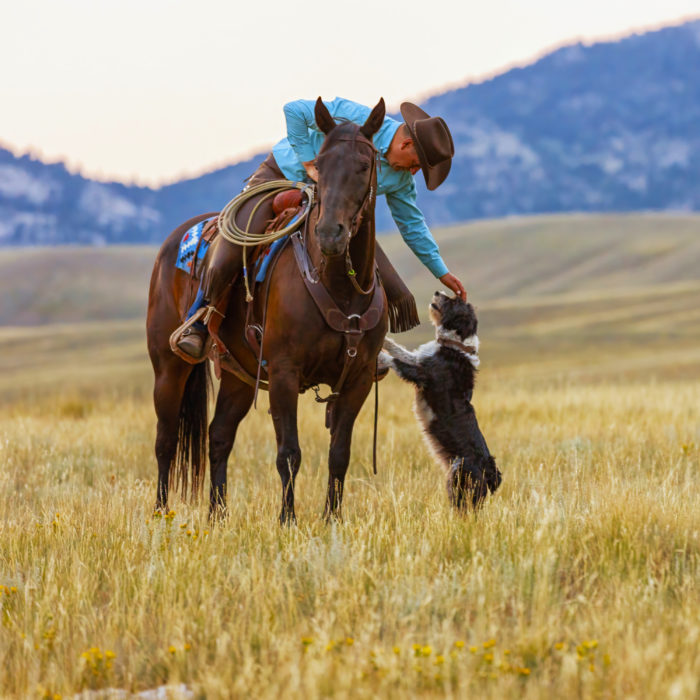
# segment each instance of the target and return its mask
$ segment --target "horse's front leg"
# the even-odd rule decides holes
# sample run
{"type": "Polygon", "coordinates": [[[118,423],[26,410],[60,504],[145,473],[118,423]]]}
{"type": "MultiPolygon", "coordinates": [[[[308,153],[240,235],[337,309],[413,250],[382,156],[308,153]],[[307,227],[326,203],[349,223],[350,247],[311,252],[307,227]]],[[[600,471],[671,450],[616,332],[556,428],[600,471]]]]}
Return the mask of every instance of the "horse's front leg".
{"type": "Polygon", "coordinates": [[[276,435],[277,449],[276,466],[281,479],[282,489],[282,506],[279,518],[282,525],[294,523],[296,519],[294,508],[294,491],[295,479],[301,463],[301,452],[298,441],[297,412],[299,385],[298,375],[293,372],[279,372],[271,371],[269,384],[270,408],[276,435]]]}
{"type": "Polygon", "coordinates": [[[356,418],[372,386],[372,373],[367,373],[352,385],[344,390],[333,405],[331,417],[331,440],[329,452],[329,475],[327,496],[324,513],[324,517],[328,520],[335,516],[340,518],[345,478],[350,461],[352,432],[356,418]]]}

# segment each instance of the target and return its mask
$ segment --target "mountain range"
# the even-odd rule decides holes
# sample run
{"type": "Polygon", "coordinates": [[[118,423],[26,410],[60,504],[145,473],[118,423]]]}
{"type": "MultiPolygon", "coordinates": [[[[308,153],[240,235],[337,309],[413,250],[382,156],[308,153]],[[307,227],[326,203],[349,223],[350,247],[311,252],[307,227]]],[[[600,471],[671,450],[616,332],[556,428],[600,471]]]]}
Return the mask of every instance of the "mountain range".
{"type": "MultiPolygon", "coordinates": [[[[421,103],[427,112],[444,117],[453,135],[456,151],[449,179],[435,192],[427,193],[418,174],[419,203],[431,225],[513,215],[578,211],[700,211],[700,80],[696,79],[700,58],[700,19],[686,23],[609,42],[570,45],[553,51],[525,68],[515,68],[490,79],[438,94],[421,103]]],[[[219,210],[236,192],[266,154],[156,189],[95,181],[69,172],[62,163],[47,164],[38,159],[0,148],[0,245],[24,245],[158,243],[178,224],[199,212],[219,210]]],[[[379,230],[392,230],[393,223],[383,202],[377,212],[379,230]]]]}

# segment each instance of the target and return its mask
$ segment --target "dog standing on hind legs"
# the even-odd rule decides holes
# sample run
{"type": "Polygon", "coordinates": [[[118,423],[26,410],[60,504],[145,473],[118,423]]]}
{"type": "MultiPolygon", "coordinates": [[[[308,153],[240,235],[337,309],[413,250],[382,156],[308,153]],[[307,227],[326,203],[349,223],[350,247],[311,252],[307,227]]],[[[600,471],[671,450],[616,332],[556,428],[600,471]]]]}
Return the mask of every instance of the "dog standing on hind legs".
{"type": "Polygon", "coordinates": [[[415,411],[430,447],[446,470],[448,495],[456,508],[479,507],[489,491],[494,492],[501,484],[501,475],[482,435],[471,403],[475,374],[479,364],[478,349],[477,320],[473,307],[459,298],[436,292],[429,307],[431,321],[436,329],[436,339],[411,352],[387,337],[378,360],[379,369],[390,367],[403,379],[416,386],[415,411]]]}

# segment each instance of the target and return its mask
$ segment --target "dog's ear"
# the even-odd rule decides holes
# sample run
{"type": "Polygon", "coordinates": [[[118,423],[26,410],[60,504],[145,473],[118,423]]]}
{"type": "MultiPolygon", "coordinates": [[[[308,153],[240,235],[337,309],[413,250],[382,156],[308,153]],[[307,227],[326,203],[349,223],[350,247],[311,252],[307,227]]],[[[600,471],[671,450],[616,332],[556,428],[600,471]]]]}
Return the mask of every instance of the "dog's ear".
{"type": "Polygon", "coordinates": [[[464,338],[474,335],[476,335],[478,327],[478,320],[474,308],[470,303],[466,303],[466,313],[464,314],[463,323],[464,327],[460,330],[464,331],[464,338]]]}
{"type": "Polygon", "coordinates": [[[459,332],[462,336],[462,338],[467,338],[471,336],[476,335],[477,331],[478,324],[477,320],[475,316],[464,318],[460,324],[459,332]]]}

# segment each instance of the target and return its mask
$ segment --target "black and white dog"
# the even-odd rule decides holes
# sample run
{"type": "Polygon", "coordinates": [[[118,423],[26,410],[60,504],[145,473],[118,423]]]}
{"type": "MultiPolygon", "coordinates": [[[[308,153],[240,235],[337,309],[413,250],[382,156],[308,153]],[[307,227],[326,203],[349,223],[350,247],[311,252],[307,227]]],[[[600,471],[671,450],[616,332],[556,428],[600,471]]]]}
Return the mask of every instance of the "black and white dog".
{"type": "Polygon", "coordinates": [[[473,506],[479,506],[489,491],[494,492],[501,483],[501,475],[482,435],[471,403],[476,370],[479,364],[479,340],[477,334],[477,320],[472,304],[436,291],[429,308],[430,318],[436,329],[436,339],[421,346],[413,353],[387,337],[378,361],[380,369],[392,367],[400,377],[416,386],[415,412],[422,425],[427,442],[446,470],[448,493],[452,503],[459,508],[467,507],[469,495],[473,506]]]}

